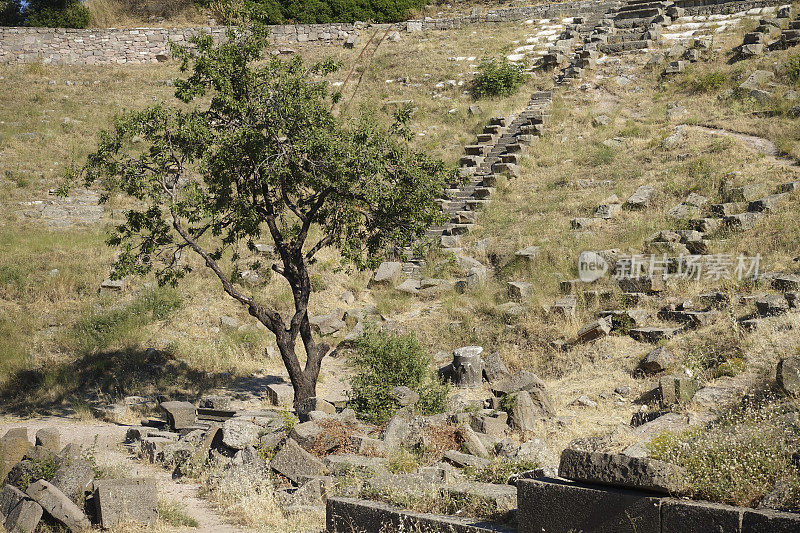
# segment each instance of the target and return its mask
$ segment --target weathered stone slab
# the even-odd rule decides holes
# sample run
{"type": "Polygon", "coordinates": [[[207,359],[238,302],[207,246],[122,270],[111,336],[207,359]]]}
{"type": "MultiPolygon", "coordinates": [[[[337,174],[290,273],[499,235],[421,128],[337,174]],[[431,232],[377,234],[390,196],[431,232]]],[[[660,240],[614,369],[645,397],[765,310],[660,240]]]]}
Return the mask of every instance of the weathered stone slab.
{"type": "Polygon", "coordinates": [[[519,533],[572,533],[576,532],[609,533],[661,533],[661,498],[635,491],[585,485],[553,480],[524,480],[517,480],[518,498],[517,522],[519,533]]]}
{"type": "Polygon", "coordinates": [[[153,525],[158,518],[157,508],[158,500],[158,493],[156,481],[152,479],[108,479],[95,481],[94,486],[94,502],[97,518],[104,529],[112,528],[125,521],[130,521],[145,525],[153,525]]]}
{"type": "Polygon", "coordinates": [[[11,533],[34,533],[43,515],[43,509],[39,504],[30,499],[26,498],[19,501],[17,505],[10,511],[3,525],[6,530],[11,533]]]}
{"type": "Polygon", "coordinates": [[[48,514],[72,532],[77,533],[89,529],[91,525],[88,519],[81,509],[59,490],[48,482],[43,480],[39,480],[29,486],[26,492],[30,498],[37,502],[48,514]]]}
{"type": "Polygon", "coordinates": [[[345,533],[418,531],[428,533],[483,533],[487,532],[510,533],[514,530],[505,528],[500,525],[467,518],[417,513],[399,510],[384,503],[337,497],[327,499],[326,520],[326,532],[331,533],[345,533]]]}
{"type": "Polygon", "coordinates": [[[567,448],[562,453],[559,468],[559,476],[576,481],[606,485],[624,488],[633,488],[664,493],[677,493],[685,488],[684,472],[677,466],[652,459],[632,457],[622,454],[608,454],[600,452],[591,452],[567,448]]]}
{"type": "Polygon", "coordinates": [[[315,476],[325,474],[325,466],[319,459],[306,451],[292,439],[288,439],[284,445],[273,458],[270,462],[270,467],[274,470],[296,483],[304,476],[315,476]]]}
{"type": "Polygon", "coordinates": [[[11,511],[18,503],[27,498],[27,495],[12,485],[5,485],[0,492],[0,516],[7,517],[11,511]]]}
{"type": "Polygon", "coordinates": [[[706,502],[667,499],[662,502],[662,533],[710,533],[714,532],[727,533],[738,533],[743,510],[742,508],[706,502]]]}
{"type": "Polygon", "coordinates": [[[31,447],[30,441],[26,437],[16,436],[9,431],[0,441],[0,482],[2,482],[13,467],[17,463],[22,459],[31,447]]]}
{"type": "Polygon", "coordinates": [[[442,487],[442,494],[454,501],[462,501],[467,500],[472,505],[478,505],[494,517],[501,518],[517,507],[517,490],[515,486],[466,481],[442,487]]]}
{"type": "Polygon", "coordinates": [[[172,429],[176,431],[193,426],[196,422],[196,408],[192,403],[180,401],[161,402],[160,407],[166,414],[168,422],[172,429]]]}
{"type": "Polygon", "coordinates": [[[800,514],[763,510],[758,511],[746,509],[742,520],[741,533],[797,533],[800,529],[800,514]]]}
{"type": "Polygon", "coordinates": [[[36,432],[35,443],[37,446],[41,446],[45,449],[55,453],[57,453],[61,451],[60,431],[56,428],[42,428],[36,432]]]}

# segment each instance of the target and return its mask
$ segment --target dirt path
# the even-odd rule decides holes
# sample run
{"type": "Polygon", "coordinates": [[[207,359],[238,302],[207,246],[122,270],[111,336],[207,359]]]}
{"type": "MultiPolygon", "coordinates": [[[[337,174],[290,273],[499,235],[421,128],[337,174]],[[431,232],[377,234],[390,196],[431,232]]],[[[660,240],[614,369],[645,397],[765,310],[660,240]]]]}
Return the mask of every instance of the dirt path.
{"type": "Polygon", "coordinates": [[[688,125],[682,125],[691,131],[696,131],[712,135],[734,138],[742,143],[748,148],[752,150],[766,155],[773,163],[783,166],[797,166],[797,162],[790,158],[784,157],[780,155],[776,144],[765,138],[755,136],[709,126],[699,125],[688,125]]]}
{"type": "Polygon", "coordinates": [[[72,443],[87,447],[94,448],[95,459],[100,467],[123,471],[126,477],[145,477],[157,479],[160,499],[178,502],[183,508],[187,516],[194,518],[199,524],[197,528],[189,528],[175,529],[170,531],[205,533],[245,533],[246,530],[225,522],[209,502],[196,496],[201,486],[197,483],[179,483],[173,480],[169,472],[155,465],[149,465],[137,461],[122,447],[128,427],[96,421],[81,422],[74,419],[56,417],[33,419],[0,418],[0,437],[10,428],[28,427],[29,438],[33,439],[37,430],[46,427],[57,427],[61,433],[61,446],[72,443]]]}

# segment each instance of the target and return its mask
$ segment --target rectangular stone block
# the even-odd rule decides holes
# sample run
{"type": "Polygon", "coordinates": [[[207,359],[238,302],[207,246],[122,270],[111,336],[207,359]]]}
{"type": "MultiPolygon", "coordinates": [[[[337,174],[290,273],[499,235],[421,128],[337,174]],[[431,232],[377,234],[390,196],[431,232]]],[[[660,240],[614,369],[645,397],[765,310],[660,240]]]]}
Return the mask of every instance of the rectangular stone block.
{"type": "Polygon", "coordinates": [[[112,528],[125,521],[129,520],[139,524],[148,525],[154,524],[158,518],[157,508],[158,500],[158,493],[155,479],[126,479],[112,480],[95,480],[94,487],[94,502],[97,516],[103,529],[112,528]]]}
{"type": "Polygon", "coordinates": [[[607,488],[555,480],[518,480],[518,505],[517,520],[519,533],[572,533],[576,532],[607,533],[661,533],[661,498],[646,493],[620,489],[607,488]]]}
{"type": "Polygon", "coordinates": [[[800,514],[765,510],[750,510],[745,510],[742,522],[741,533],[797,533],[800,529],[800,514]]]}
{"type": "Polygon", "coordinates": [[[700,501],[674,500],[663,500],[662,505],[662,533],[710,533],[714,532],[729,533],[738,533],[743,510],[742,508],[700,501]]]}
{"type": "Polygon", "coordinates": [[[559,468],[559,476],[576,481],[666,493],[677,492],[685,487],[684,472],[678,467],[669,463],[647,458],[631,457],[627,455],[585,451],[568,448],[562,451],[559,468]]]}
{"type": "Polygon", "coordinates": [[[328,499],[326,509],[326,532],[331,533],[376,533],[409,531],[431,533],[482,533],[486,532],[511,533],[513,529],[505,528],[501,525],[468,518],[417,513],[399,510],[385,503],[337,497],[328,499]]]}

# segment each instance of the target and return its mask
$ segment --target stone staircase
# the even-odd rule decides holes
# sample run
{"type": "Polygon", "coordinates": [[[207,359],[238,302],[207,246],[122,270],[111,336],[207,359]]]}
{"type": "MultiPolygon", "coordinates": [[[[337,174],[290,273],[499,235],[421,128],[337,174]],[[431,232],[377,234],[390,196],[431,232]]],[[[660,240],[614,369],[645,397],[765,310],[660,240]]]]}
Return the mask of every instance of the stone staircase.
{"type": "MultiPolygon", "coordinates": [[[[534,92],[525,109],[517,115],[492,118],[481,134],[477,136],[476,143],[465,147],[465,155],[459,160],[463,181],[448,184],[439,200],[442,211],[449,218],[445,224],[429,228],[426,233],[427,237],[437,240],[445,250],[455,250],[458,246],[459,236],[470,232],[474,226],[478,210],[488,204],[494,191],[499,175],[505,175],[511,178],[518,176],[520,157],[527,147],[542,135],[550,117],[549,112],[552,101],[552,92],[534,92]]],[[[402,255],[410,259],[403,263],[402,272],[406,277],[420,279],[426,260],[414,253],[413,248],[402,249],[402,255]]]]}

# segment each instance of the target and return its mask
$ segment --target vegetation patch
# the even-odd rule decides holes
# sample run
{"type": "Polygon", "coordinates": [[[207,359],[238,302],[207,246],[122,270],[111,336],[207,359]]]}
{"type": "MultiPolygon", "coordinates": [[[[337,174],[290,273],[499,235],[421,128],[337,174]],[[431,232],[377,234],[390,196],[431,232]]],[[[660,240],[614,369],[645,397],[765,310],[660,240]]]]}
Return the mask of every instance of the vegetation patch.
{"type": "Polygon", "coordinates": [[[768,393],[762,397],[738,407],[722,417],[709,428],[698,428],[679,433],[664,433],[649,443],[652,457],[679,465],[686,470],[690,495],[696,498],[742,506],[755,507],[771,494],[780,501],[770,503],[786,510],[800,511],[800,471],[798,467],[797,455],[800,444],[800,420],[797,401],[774,398],[768,393]],[[776,497],[775,491],[782,493],[776,497]]]}
{"type": "Polygon", "coordinates": [[[504,58],[499,60],[492,58],[487,58],[481,62],[478,73],[473,80],[470,91],[474,98],[481,98],[501,96],[508,96],[516,92],[527,80],[529,76],[525,71],[523,65],[512,63],[504,58]]]}
{"type": "Polygon", "coordinates": [[[355,351],[350,361],[354,371],[349,405],[358,413],[360,418],[378,424],[388,421],[401,406],[391,393],[396,386],[407,386],[420,396],[415,408],[421,414],[432,414],[444,412],[447,406],[448,385],[439,381],[431,369],[432,357],[420,344],[413,334],[400,334],[384,332],[373,326],[369,326],[355,344],[355,351]]]}

